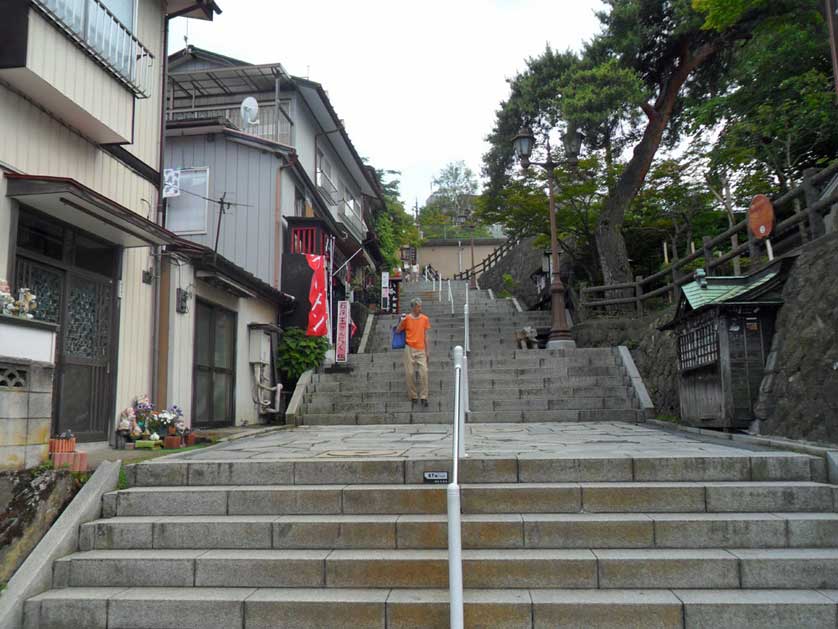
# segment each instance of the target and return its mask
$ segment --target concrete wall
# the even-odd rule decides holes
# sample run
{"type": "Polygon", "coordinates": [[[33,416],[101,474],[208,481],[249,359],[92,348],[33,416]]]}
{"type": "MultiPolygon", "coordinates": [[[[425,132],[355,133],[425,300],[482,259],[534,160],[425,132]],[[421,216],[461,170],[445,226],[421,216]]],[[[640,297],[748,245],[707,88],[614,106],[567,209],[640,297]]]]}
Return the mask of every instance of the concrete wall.
{"type": "Polygon", "coordinates": [[[51,432],[51,418],[53,367],[50,363],[38,363],[17,358],[4,358],[0,347],[0,471],[17,470],[34,467],[46,460],[49,439],[51,432]]]}
{"type": "MultiPolygon", "coordinates": [[[[418,248],[417,253],[417,263],[421,268],[430,263],[434,269],[438,270],[444,278],[453,278],[453,275],[471,267],[471,249],[469,240],[456,241],[433,241],[418,248]]],[[[490,243],[475,242],[474,253],[475,264],[479,263],[496,249],[500,243],[493,239],[490,243]]]]}

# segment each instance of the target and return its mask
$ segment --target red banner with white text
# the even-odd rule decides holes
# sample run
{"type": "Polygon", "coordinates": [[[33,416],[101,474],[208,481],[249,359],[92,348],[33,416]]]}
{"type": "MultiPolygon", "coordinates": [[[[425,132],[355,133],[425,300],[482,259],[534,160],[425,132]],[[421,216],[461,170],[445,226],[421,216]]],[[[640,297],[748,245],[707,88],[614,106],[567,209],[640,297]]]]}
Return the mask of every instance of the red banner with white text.
{"type": "Polygon", "coordinates": [[[310,309],[308,319],[308,326],[306,334],[310,336],[328,336],[328,315],[326,265],[326,256],[306,254],[307,263],[313,272],[309,295],[310,309]]]}

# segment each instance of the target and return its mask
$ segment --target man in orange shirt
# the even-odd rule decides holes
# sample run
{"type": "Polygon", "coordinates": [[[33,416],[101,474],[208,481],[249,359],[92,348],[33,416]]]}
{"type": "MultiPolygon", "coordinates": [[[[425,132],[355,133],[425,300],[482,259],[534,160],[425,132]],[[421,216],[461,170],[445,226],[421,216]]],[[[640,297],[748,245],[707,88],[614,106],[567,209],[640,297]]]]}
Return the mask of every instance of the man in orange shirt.
{"type": "Polygon", "coordinates": [[[431,326],[429,318],[421,313],[422,307],[421,299],[415,298],[410,301],[411,313],[403,316],[397,327],[398,332],[405,331],[406,342],[404,350],[404,361],[408,398],[415,403],[419,398],[423,407],[428,407],[428,370],[429,354],[427,340],[427,334],[431,326]],[[414,374],[417,369],[419,373],[419,391],[417,396],[417,388],[414,374]]]}

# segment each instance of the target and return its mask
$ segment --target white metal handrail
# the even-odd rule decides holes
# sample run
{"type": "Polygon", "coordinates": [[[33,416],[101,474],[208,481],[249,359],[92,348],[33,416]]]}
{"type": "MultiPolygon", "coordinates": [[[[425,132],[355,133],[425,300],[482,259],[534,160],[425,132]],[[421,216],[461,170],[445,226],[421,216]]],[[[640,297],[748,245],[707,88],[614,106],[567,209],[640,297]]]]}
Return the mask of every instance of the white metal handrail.
{"type": "Polygon", "coordinates": [[[459,482],[459,461],[464,450],[463,436],[464,420],[464,409],[461,386],[463,378],[464,360],[464,349],[460,346],[455,346],[454,351],[455,378],[454,383],[454,411],[452,433],[452,472],[451,481],[447,487],[448,544],[450,629],[462,629],[464,625],[462,561],[461,511],[461,500],[459,482]]]}
{"type": "Polygon", "coordinates": [[[438,282],[438,302],[442,303],[442,290],[443,282],[441,277],[440,275],[438,282]]]}
{"type": "Polygon", "coordinates": [[[447,286],[448,296],[448,300],[450,304],[451,308],[451,315],[455,314],[455,308],[451,280],[447,280],[448,288],[447,286]]]}

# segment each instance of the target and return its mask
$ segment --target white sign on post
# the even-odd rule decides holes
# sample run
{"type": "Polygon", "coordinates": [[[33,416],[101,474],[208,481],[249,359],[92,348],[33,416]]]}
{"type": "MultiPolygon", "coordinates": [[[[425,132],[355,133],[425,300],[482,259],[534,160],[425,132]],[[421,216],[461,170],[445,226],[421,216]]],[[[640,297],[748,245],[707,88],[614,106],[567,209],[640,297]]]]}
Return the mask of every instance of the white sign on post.
{"type": "Polygon", "coordinates": [[[389,272],[382,272],[381,281],[381,309],[385,312],[389,312],[389,272]]]}
{"type": "Polygon", "coordinates": [[[348,301],[338,301],[336,341],[335,347],[337,363],[347,363],[349,350],[349,331],[350,307],[348,301]]]}

